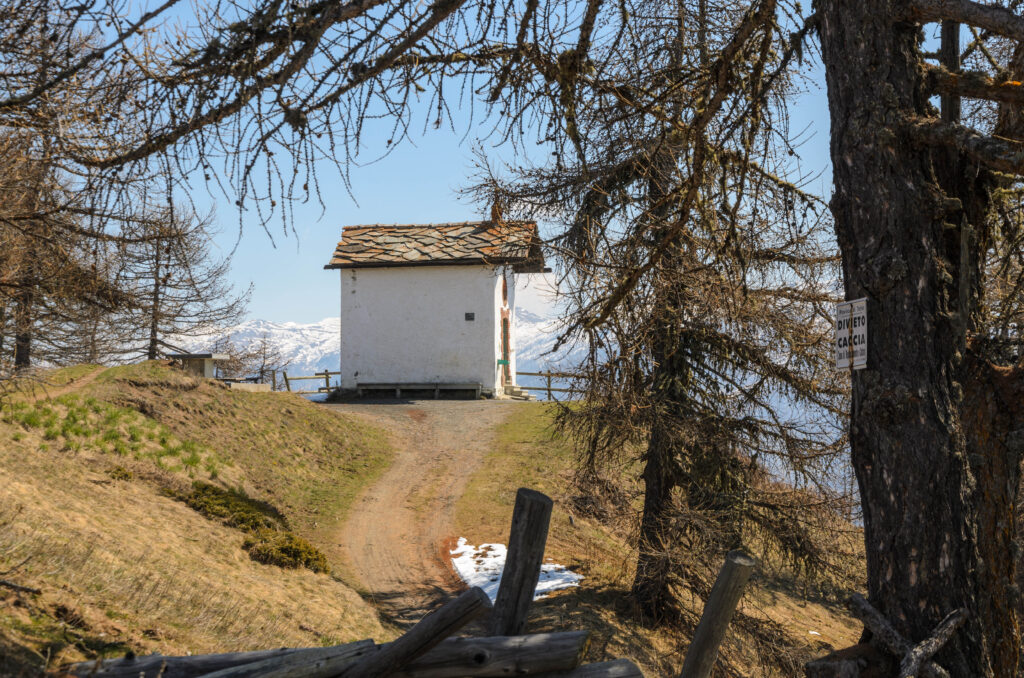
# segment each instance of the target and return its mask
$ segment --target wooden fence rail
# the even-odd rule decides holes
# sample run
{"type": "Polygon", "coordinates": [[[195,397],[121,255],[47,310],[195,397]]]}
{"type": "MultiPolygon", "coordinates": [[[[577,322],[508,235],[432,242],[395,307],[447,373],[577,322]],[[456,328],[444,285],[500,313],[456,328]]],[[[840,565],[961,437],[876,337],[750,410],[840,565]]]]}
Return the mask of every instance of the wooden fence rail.
{"type": "Polygon", "coordinates": [[[320,372],[310,376],[289,376],[286,372],[282,372],[283,377],[287,391],[301,394],[320,393],[331,392],[330,376],[341,375],[340,371],[333,372],[325,370],[324,372],[320,372]],[[319,388],[315,391],[292,391],[291,384],[292,381],[312,380],[320,380],[324,380],[324,386],[319,388]]]}
{"type": "Polygon", "coordinates": [[[566,372],[525,372],[517,371],[516,376],[533,376],[546,378],[546,383],[544,387],[539,387],[518,385],[520,389],[531,391],[538,391],[545,392],[549,400],[553,399],[552,393],[573,393],[578,392],[578,389],[552,387],[552,379],[569,379],[577,377],[578,375],[566,372]]]}

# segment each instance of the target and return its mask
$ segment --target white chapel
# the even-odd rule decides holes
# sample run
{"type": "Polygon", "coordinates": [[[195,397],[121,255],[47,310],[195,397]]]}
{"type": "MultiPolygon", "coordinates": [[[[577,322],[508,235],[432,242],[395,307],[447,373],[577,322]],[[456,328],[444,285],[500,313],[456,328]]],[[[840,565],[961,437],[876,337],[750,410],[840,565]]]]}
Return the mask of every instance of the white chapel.
{"type": "Polygon", "coordinates": [[[327,268],[341,271],[340,333],[341,390],[352,393],[381,392],[398,396],[437,397],[443,392],[492,396],[515,391],[515,274],[545,271],[536,222],[485,221],[421,225],[370,225],[345,227],[327,268]]]}

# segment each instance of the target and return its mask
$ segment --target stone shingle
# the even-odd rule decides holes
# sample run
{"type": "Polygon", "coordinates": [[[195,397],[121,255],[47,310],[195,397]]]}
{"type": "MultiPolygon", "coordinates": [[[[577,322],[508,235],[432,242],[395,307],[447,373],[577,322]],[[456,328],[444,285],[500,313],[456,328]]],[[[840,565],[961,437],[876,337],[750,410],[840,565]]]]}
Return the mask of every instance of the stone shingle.
{"type": "Polygon", "coordinates": [[[342,237],[327,268],[354,268],[365,267],[483,263],[529,265],[533,268],[544,267],[535,222],[496,222],[474,222],[416,225],[382,225],[348,226],[343,229],[342,237]]]}

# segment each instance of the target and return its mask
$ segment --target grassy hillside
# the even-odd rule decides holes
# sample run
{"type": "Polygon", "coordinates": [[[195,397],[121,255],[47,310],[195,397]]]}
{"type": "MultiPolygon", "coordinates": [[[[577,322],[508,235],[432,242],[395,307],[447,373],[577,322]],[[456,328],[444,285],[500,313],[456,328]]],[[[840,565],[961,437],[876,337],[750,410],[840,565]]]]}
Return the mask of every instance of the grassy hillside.
{"type": "MultiPolygon", "coordinates": [[[[574,457],[570,443],[552,432],[553,405],[542,403],[524,404],[498,431],[497,443],[480,470],[472,478],[457,508],[456,537],[466,537],[470,543],[506,542],[516,489],[522,485],[542,491],[556,501],[545,555],[585,576],[579,588],[565,590],[532,605],[530,631],[576,628],[591,629],[595,634],[590,659],[596,661],[616,657],[631,657],[644,667],[648,675],[677,675],[691,634],[703,607],[697,598],[690,600],[687,629],[655,630],[639,627],[627,600],[636,554],[630,543],[631,522],[601,502],[581,495],[572,482],[574,457]]],[[[824,654],[827,649],[844,647],[857,641],[861,627],[835,602],[840,596],[810,600],[796,590],[790,573],[783,567],[767,567],[768,573],[756,576],[740,610],[760,622],[737,632],[735,623],[722,651],[731,676],[802,676],[801,664],[808,658],[824,654]],[[761,648],[760,658],[752,650],[756,642],[761,648]]],[[[638,492],[637,469],[622,469],[619,488],[626,497],[638,492]]]]}
{"type": "Polygon", "coordinates": [[[331,538],[357,492],[386,466],[390,452],[383,432],[288,394],[240,393],[153,362],[109,369],[78,367],[51,375],[49,397],[25,396],[8,403],[0,413],[0,578],[43,591],[35,596],[0,586],[0,676],[74,660],[120,653],[191,653],[337,642],[384,635],[373,609],[339,578],[337,546],[331,538]],[[305,567],[288,568],[260,563],[297,550],[320,554],[305,567]]]}

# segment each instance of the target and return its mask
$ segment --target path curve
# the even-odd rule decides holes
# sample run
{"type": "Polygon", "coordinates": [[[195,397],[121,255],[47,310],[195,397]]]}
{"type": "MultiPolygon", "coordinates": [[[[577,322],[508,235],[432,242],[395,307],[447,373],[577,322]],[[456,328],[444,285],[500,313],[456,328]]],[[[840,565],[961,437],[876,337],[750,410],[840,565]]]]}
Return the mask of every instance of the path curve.
{"type": "Polygon", "coordinates": [[[492,443],[496,426],[506,419],[519,402],[483,400],[467,401],[426,400],[385,403],[333,404],[328,407],[366,420],[390,432],[396,456],[385,474],[357,500],[340,532],[339,543],[349,564],[382,613],[401,627],[415,622],[458,587],[442,551],[454,535],[454,508],[470,475],[479,468],[492,443]]]}
{"type": "Polygon", "coordinates": [[[63,395],[79,390],[85,386],[92,382],[109,368],[97,365],[92,371],[59,387],[53,388],[47,388],[45,382],[31,384],[31,392],[27,399],[28,402],[34,402],[46,399],[54,399],[63,395]]]}

